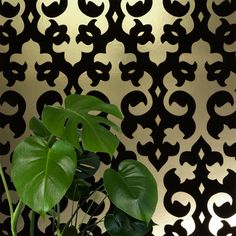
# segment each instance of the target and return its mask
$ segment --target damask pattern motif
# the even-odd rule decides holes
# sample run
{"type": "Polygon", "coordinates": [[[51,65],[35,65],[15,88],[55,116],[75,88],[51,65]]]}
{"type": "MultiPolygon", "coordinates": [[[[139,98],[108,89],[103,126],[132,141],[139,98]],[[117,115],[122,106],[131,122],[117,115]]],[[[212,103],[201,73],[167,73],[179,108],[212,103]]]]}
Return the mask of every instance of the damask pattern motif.
{"type": "MultiPolygon", "coordinates": [[[[26,126],[33,115],[40,115],[44,104],[62,103],[65,96],[72,93],[92,94],[119,106],[124,114],[124,119],[120,125],[125,135],[120,135],[121,142],[116,155],[111,164],[115,166],[124,158],[137,158],[151,169],[157,180],[159,188],[159,202],[153,221],[158,224],[153,227],[152,235],[207,236],[213,235],[226,236],[236,234],[236,78],[235,50],[236,46],[236,4],[234,0],[104,0],[36,0],[32,1],[12,0],[0,0],[0,131],[0,157],[8,177],[10,157],[16,143],[24,136],[29,134],[26,126]]],[[[4,193],[1,185],[0,218],[0,235],[9,235],[9,214],[4,193]]],[[[38,216],[37,235],[51,235],[53,222],[49,219],[43,224],[38,216]]],[[[22,224],[19,235],[26,235],[29,224],[29,211],[26,207],[22,214],[22,224]]],[[[107,235],[98,227],[93,230],[94,235],[107,235]]],[[[66,211],[70,203],[62,201],[62,211],[66,211]]],[[[109,158],[103,157],[104,166],[109,164],[109,158]]],[[[106,210],[104,205],[98,216],[106,210]]],[[[13,193],[15,188],[10,184],[10,188],[13,193]]]]}

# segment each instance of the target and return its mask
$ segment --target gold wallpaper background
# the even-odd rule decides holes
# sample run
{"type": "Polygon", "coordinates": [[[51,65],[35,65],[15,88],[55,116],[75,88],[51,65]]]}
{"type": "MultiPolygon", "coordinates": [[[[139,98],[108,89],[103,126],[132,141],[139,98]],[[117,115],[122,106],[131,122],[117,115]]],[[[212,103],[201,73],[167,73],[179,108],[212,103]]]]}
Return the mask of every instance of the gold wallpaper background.
{"type": "MultiPolygon", "coordinates": [[[[117,105],[126,117],[121,124],[124,134],[120,136],[121,142],[114,160],[115,164],[124,158],[137,158],[151,170],[158,182],[159,200],[153,220],[157,225],[153,227],[152,235],[158,236],[185,235],[203,236],[218,235],[235,235],[236,231],[236,68],[235,60],[236,30],[235,0],[109,0],[36,0],[32,1],[12,0],[0,0],[0,158],[2,165],[8,167],[11,153],[18,142],[30,133],[26,127],[31,117],[39,115],[44,104],[61,103],[64,97],[71,93],[92,94],[117,105]]],[[[9,227],[6,197],[1,186],[0,215],[0,232],[8,232],[9,227]]],[[[46,235],[45,229],[51,221],[38,219],[39,235],[46,235]]],[[[20,231],[23,236],[29,221],[28,215],[23,213],[20,231]]],[[[71,203],[66,203],[64,215],[69,209],[71,203]]],[[[9,175],[9,167],[5,171],[9,175]]],[[[101,177],[98,172],[97,180],[101,177]]]]}

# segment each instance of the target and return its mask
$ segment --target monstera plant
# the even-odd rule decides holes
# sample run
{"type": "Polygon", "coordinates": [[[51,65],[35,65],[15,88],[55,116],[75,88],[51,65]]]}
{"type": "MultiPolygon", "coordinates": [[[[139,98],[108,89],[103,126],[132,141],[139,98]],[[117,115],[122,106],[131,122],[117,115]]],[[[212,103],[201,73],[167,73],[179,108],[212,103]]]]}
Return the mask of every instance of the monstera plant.
{"type": "Polygon", "coordinates": [[[122,119],[122,114],[115,105],[107,103],[93,96],[73,94],[66,97],[64,106],[45,106],[40,119],[33,117],[29,124],[32,134],[17,145],[13,153],[11,169],[11,178],[20,199],[17,206],[14,210],[6,181],[1,166],[0,171],[3,184],[5,188],[10,209],[11,219],[11,231],[13,236],[17,235],[18,218],[24,205],[28,206],[32,211],[30,235],[34,235],[35,212],[44,217],[50,216],[55,218],[55,235],[71,236],[76,235],[91,235],[97,224],[103,221],[107,232],[113,236],[141,236],[149,232],[153,224],[151,220],[157,201],[157,186],[154,178],[147,168],[137,160],[124,159],[116,169],[108,168],[104,171],[102,184],[95,188],[92,180],[100,165],[100,158],[97,153],[107,153],[111,159],[119,144],[117,136],[112,133],[113,130],[120,131],[119,127],[107,117],[112,116],[122,119]],[[111,201],[111,206],[104,218],[99,220],[94,216],[104,202],[105,198],[98,204],[90,198],[98,191],[102,192],[111,201]],[[65,198],[72,200],[76,205],[67,223],[60,224],[60,201],[65,198]],[[78,221],[79,211],[90,202],[87,212],[90,217],[86,222],[78,221]]]}

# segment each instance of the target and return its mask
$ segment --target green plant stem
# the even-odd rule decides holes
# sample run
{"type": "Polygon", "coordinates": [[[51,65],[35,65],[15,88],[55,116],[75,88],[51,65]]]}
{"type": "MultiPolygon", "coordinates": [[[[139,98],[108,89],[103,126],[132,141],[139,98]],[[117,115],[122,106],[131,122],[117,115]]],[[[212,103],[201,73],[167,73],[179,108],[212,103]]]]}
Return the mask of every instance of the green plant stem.
{"type": "Polygon", "coordinates": [[[98,210],[107,197],[108,196],[105,196],[95,209],[91,215],[88,222],[87,223],[84,230],[83,231],[82,235],[80,236],[85,236],[86,231],[88,228],[91,221],[95,214],[98,210]]]}
{"type": "Polygon", "coordinates": [[[53,210],[54,212],[52,216],[53,217],[52,221],[53,219],[52,230],[54,234],[56,223],[56,213],[57,215],[56,211],[56,207],[54,205],[53,210]]]}
{"type": "Polygon", "coordinates": [[[57,209],[56,214],[57,212],[57,232],[60,231],[60,205],[58,202],[56,209],[57,209]]]}
{"type": "Polygon", "coordinates": [[[31,220],[30,225],[30,236],[34,236],[34,232],[35,222],[35,212],[32,210],[31,220]]]}
{"type": "Polygon", "coordinates": [[[55,136],[51,134],[48,140],[48,146],[51,147],[55,141],[55,136]]]}
{"type": "Polygon", "coordinates": [[[13,213],[13,207],[11,198],[7,183],[5,177],[2,167],[1,162],[0,164],[0,174],[3,184],[6,194],[9,207],[10,213],[10,217],[12,218],[13,216],[14,211],[13,213]]]}
{"type": "Polygon", "coordinates": [[[8,204],[9,206],[11,221],[11,226],[12,236],[17,236],[17,225],[20,214],[22,209],[24,205],[21,200],[19,201],[15,210],[14,212],[13,210],[13,206],[10,194],[5,177],[2,167],[1,163],[0,165],[0,174],[3,184],[7,197],[8,204]]]}
{"type": "Polygon", "coordinates": [[[75,226],[76,226],[78,219],[78,214],[79,216],[78,210],[75,217],[75,226]]]}
{"type": "Polygon", "coordinates": [[[103,217],[99,220],[93,223],[89,226],[87,227],[87,231],[89,228],[90,230],[88,231],[92,232],[92,231],[96,226],[96,225],[104,220],[105,216],[103,217]],[[91,228],[92,229],[90,229],[90,228],[91,228]]]}
{"type": "Polygon", "coordinates": [[[62,234],[59,229],[57,229],[56,234],[58,236],[62,236],[62,234]]]}
{"type": "Polygon", "coordinates": [[[22,201],[20,199],[19,201],[11,219],[11,229],[13,236],[17,236],[17,226],[20,214],[21,214],[21,211],[24,205],[22,201]]]}
{"type": "Polygon", "coordinates": [[[60,230],[58,228],[56,234],[57,232],[57,236],[62,236],[62,234],[60,230]]]}
{"type": "Polygon", "coordinates": [[[87,213],[87,216],[91,208],[95,201],[93,199],[87,210],[83,217],[82,221],[80,222],[83,223],[87,213]]]}
{"type": "Polygon", "coordinates": [[[87,199],[90,197],[97,191],[104,186],[103,184],[101,185],[94,190],[87,198],[83,200],[81,204],[78,204],[78,205],[75,211],[72,215],[71,217],[64,227],[63,226],[62,234],[62,236],[65,230],[71,223],[73,219],[77,214],[77,213],[81,207],[85,204],[87,199]]]}
{"type": "MultiPolygon", "coordinates": [[[[73,215],[74,209],[74,200],[72,203],[71,215],[73,215]]],[[[76,188],[75,186],[73,194],[73,199],[74,199],[77,188],[78,188],[76,184],[76,188]]],[[[78,221],[75,221],[75,225],[76,227],[76,222],[78,221]]],[[[81,198],[79,198],[78,203],[80,199],[81,198]]],[[[77,220],[77,216],[76,219],[74,220],[77,220]]],[[[72,221],[71,224],[72,226],[72,221]]]]}
{"type": "Polygon", "coordinates": [[[79,152],[80,156],[81,155],[85,152],[84,151],[82,147],[78,141],[78,145],[76,147],[79,152]]]}

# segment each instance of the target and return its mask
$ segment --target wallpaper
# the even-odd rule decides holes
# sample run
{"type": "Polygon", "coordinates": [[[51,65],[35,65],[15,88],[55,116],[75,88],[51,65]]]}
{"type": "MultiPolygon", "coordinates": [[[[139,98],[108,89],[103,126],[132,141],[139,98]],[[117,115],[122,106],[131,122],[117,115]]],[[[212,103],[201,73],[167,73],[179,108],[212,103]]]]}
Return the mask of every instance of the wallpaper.
{"type": "MultiPolygon", "coordinates": [[[[62,104],[66,95],[76,93],[93,95],[118,106],[124,114],[124,119],[120,124],[124,133],[119,135],[121,142],[111,164],[107,155],[101,157],[104,167],[110,164],[115,166],[122,160],[126,158],[138,159],[150,169],[157,180],[159,196],[159,200],[153,220],[156,224],[148,235],[161,236],[223,236],[236,235],[236,62],[235,58],[236,40],[236,0],[29,0],[0,0],[0,160],[4,168],[13,196],[14,188],[10,182],[9,165],[15,145],[24,137],[29,135],[27,124],[32,116],[39,116],[45,104],[62,104]]],[[[10,235],[9,212],[5,194],[1,182],[0,195],[0,235],[10,235]]],[[[44,219],[37,217],[37,235],[52,235],[52,218],[44,219]]],[[[26,207],[22,213],[19,235],[28,235],[30,212],[26,207]]],[[[101,227],[93,229],[94,236],[107,235],[101,227]]],[[[62,212],[70,211],[70,202],[62,201],[62,212]]],[[[108,209],[105,205],[100,216],[108,209]]],[[[95,181],[100,181],[99,172],[95,181]]]]}

